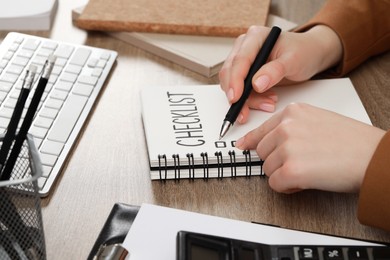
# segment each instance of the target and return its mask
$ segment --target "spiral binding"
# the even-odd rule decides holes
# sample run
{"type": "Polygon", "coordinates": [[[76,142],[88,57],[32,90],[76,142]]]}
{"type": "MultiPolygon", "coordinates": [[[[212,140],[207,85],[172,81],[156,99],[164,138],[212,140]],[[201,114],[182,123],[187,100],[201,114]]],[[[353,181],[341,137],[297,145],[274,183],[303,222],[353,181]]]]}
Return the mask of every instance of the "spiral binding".
{"type": "Polygon", "coordinates": [[[188,161],[189,179],[190,179],[194,180],[195,178],[195,172],[194,157],[192,153],[187,153],[186,155],[188,159],[188,161]],[[191,176],[192,173],[192,178],[191,176]]]}
{"type": "MultiPolygon", "coordinates": [[[[173,168],[174,174],[174,180],[181,180],[181,175],[184,170],[185,169],[180,166],[180,158],[179,154],[172,154],[173,162],[173,166],[168,166],[167,162],[167,158],[165,154],[160,154],[162,155],[158,155],[158,168],[160,180],[167,180],[168,170],[173,168]]],[[[237,171],[236,152],[233,150],[228,151],[229,158],[228,162],[224,164],[222,151],[216,151],[214,155],[216,159],[217,177],[218,179],[222,179],[224,176],[224,168],[230,169],[230,177],[234,178],[237,177],[237,171]],[[223,166],[230,165],[227,167],[223,166]]],[[[195,165],[194,161],[194,157],[193,153],[186,153],[187,160],[187,164],[185,170],[188,170],[188,179],[195,180],[195,168],[203,168],[203,179],[205,180],[209,179],[209,157],[206,151],[204,154],[203,151],[200,155],[202,159],[202,165],[195,165]]],[[[252,158],[251,154],[249,150],[244,150],[242,153],[245,159],[244,163],[245,171],[245,177],[252,177],[252,158]]],[[[262,159],[259,163],[260,168],[260,172],[259,176],[264,176],[263,167],[263,163],[262,159]]]]}
{"type": "Polygon", "coordinates": [[[159,167],[159,172],[160,180],[166,180],[167,178],[167,170],[168,172],[167,166],[167,162],[166,155],[164,154],[162,155],[158,155],[159,167]],[[163,179],[162,177],[162,173],[161,160],[164,159],[164,163],[165,175],[163,179]]]}
{"type": "Polygon", "coordinates": [[[220,179],[224,178],[223,177],[223,169],[224,169],[223,165],[223,161],[222,152],[218,151],[220,152],[215,152],[215,155],[217,159],[218,176],[217,178],[220,179]]]}

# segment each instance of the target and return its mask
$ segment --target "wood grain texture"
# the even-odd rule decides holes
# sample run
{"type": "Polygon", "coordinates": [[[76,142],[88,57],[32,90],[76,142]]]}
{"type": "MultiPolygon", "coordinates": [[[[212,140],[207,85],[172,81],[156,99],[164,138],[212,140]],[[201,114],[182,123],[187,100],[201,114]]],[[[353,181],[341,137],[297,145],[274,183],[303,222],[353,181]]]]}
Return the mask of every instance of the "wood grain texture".
{"type": "MultiPolygon", "coordinates": [[[[38,35],[71,42],[116,50],[119,54],[115,67],[60,178],[51,194],[42,201],[44,225],[48,259],[86,259],[91,248],[114,203],[119,202],[136,205],[144,202],[172,207],[241,220],[273,224],[285,227],[344,236],[390,242],[390,234],[373,228],[363,226],[356,220],[357,201],[359,197],[355,194],[342,194],[314,191],[306,191],[291,195],[278,194],[269,188],[266,178],[243,178],[205,181],[155,182],[150,180],[148,160],[141,119],[139,92],[145,85],[192,84],[219,83],[216,77],[208,79],[184,68],[101,33],[87,33],[71,24],[71,10],[81,4],[76,0],[61,0],[52,32],[28,32],[38,35]]],[[[372,59],[349,74],[375,126],[386,129],[390,128],[390,70],[390,52],[372,59]]],[[[324,0],[272,0],[270,12],[297,23],[302,23],[317,11],[324,0]]],[[[0,40],[5,36],[7,32],[0,32],[0,40]]]]}
{"type": "Polygon", "coordinates": [[[195,1],[181,0],[166,0],[162,1],[154,0],[116,0],[112,1],[100,0],[90,0],[77,22],[78,27],[90,30],[109,31],[125,31],[148,32],[167,33],[197,35],[230,36],[234,37],[246,32],[249,26],[254,24],[259,25],[265,25],[270,3],[270,0],[199,0],[195,1]]]}

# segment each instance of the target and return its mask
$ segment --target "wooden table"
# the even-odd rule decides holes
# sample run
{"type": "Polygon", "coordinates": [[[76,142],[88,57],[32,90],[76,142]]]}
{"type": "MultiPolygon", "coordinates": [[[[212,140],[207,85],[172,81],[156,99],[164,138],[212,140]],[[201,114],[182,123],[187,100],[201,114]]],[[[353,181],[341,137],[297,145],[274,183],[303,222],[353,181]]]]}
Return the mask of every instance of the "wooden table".
{"type": "MultiPolygon", "coordinates": [[[[75,27],[71,21],[71,10],[80,5],[80,1],[60,0],[55,22],[50,32],[28,32],[36,35],[48,37],[58,40],[116,50],[119,54],[116,65],[96,106],[65,168],[52,193],[42,201],[44,224],[48,259],[85,259],[114,203],[119,202],[136,205],[146,202],[241,220],[268,223],[290,228],[352,237],[390,242],[390,234],[360,225],[356,218],[358,196],[354,194],[339,194],[315,191],[306,191],[291,195],[278,194],[269,188],[265,178],[245,178],[188,182],[183,179],[179,184],[175,182],[162,183],[150,180],[147,154],[141,121],[139,91],[143,86],[153,84],[197,84],[218,83],[218,77],[208,79],[171,62],[162,59],[137,48],[101,33],[88,33],[75,27]]],[[[373,58],[350,74],[352,80],[372,120],[373,124],[384,129],[390,128],[390,91],[389,86],[390,70],[390,53],[373,58]]],[[[324,0],[273,0],[270,12],[299,24],[311,17],[321,6],[324,0]]],[[[0,39],[4,38],[7,32],[0,32],[0,39]]]]}

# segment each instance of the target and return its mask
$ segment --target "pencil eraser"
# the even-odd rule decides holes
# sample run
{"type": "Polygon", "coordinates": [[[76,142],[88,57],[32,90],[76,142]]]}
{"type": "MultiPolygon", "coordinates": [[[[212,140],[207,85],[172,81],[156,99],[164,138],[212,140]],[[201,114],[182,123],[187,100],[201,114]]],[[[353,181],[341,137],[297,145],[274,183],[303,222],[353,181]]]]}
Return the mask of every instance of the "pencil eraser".
{"type": "Polygon", "coordinates": [[[37,72],[37,67],[38,66],[34,65],[31,64],[28,69],[30,71],[28,72],[35,73],[37,72]]]}
{"type": "Polygon", "coordinates": [[[55,55],[51,54],[50,56],[49,54],[48,60],[50,63],[54,63],[55,62],[57,57],[55,55]]]}

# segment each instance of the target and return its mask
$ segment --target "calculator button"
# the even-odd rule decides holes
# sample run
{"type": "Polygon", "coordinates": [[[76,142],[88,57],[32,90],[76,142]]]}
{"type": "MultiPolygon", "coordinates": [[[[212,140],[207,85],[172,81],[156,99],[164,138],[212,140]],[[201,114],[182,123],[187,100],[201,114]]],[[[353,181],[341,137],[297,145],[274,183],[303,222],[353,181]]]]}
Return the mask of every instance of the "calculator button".
{"type": "Polygon", "coordinates": [[[278,259],[285,260],[291,260],[295,259],[294,254],[294,249],[291,247],[281,247],[277,249],[278,259]]]}
{"type": "Polygon", "coordinates": [[[325,247],[323,251],[323,256],[325,260],[344,260],[342,249],[343,248],[335,247],[325,247]]]}
{"type": "Polygon", "coordinates": [[[348,250],[348,254],[349,260],[369,260],[367,252],[365,248],[349,248],[348,250]]]}
{"type": "Polygon", "coordinates": [[[373,249],[373,256],[375,260],[389,260],[390,258],[390,247],[376,247],[374,248],[373,249]]]}
{"type": "Polygon", "coordinates": [[[300,247],[298,251],[299,257],[300,260],[311,259],[315,259],[315,260],[319,259],[317,248],[313,247],[300,247]]]}

